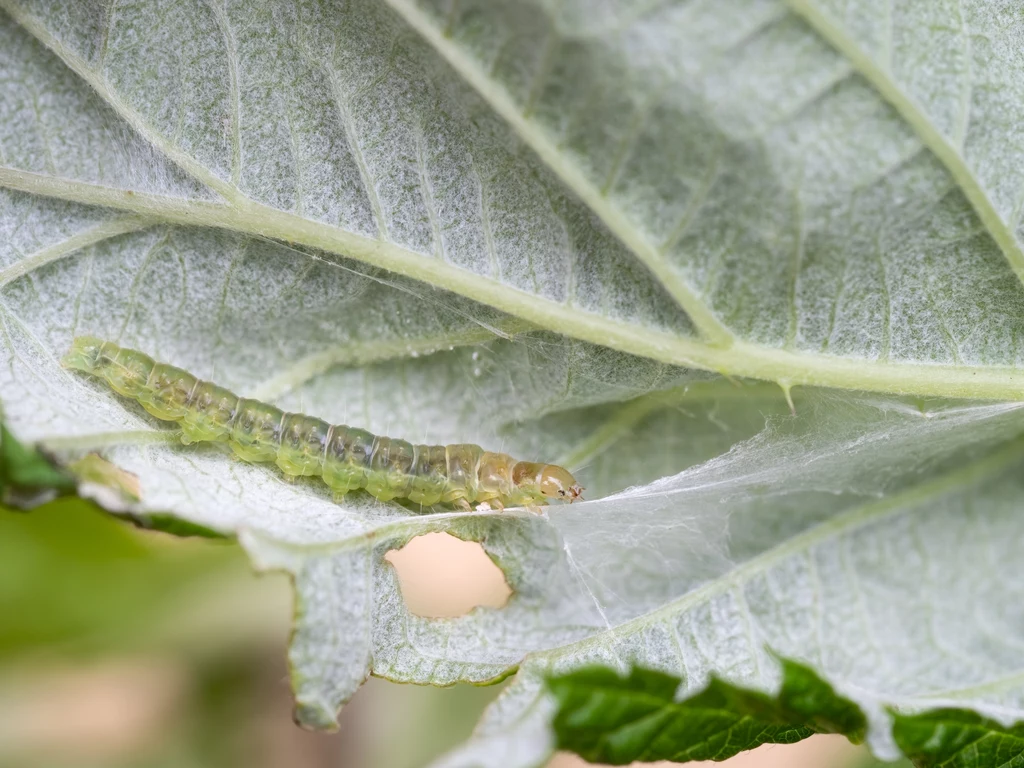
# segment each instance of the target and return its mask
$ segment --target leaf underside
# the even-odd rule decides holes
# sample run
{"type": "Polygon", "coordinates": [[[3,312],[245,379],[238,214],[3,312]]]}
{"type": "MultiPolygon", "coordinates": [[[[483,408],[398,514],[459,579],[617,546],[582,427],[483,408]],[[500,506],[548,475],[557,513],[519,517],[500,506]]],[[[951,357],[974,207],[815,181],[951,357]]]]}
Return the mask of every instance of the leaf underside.
{"type": "MultiPolygon", "coordinates": [[[[684,703],[714,682],[733,716],[745,706],[729,690],[777,703],[789,673],[765,647],[798,664],[864,716],[867,742],[879,756],[991,765],[1013,750],[1023,701],[1020,541],[1024,303],[1021,213],[1024,208],[1024,19],[985,0],[957,4],[756,0],[615,3],[469,0],[84,2],[0,0],[0,397],[11,433],[70,462],[94,451],[140,484],[128,514],[161,530],[237,536],[258,566],[294,573],[298,608],[290,658],[301,720],[325,728],[369,673],[415,683],[489,682],[520,670],[469,741],[442,764],[524,766],[542,763],[554,747],[555,701],[543,680],[596,663],[624,673],[636,665],[674,677],[684,703]],[[173,429],[57,362],[75,334],[106,337],[278,406],[420,442],[469,442],[571,467],[587,488],[586,502],[536,515],[413,510],[356,496],[338,506],[318,481],[286,483],[275,469],[232,461],[218,445],[181,445],[173,429]],[[431,530],[481,542],[515,590],[506,608],[427,620],[407,613],[385,552],[431,530]]],[[[802,724],[828,717],[826,697],[812,699],[802,724]]]]}

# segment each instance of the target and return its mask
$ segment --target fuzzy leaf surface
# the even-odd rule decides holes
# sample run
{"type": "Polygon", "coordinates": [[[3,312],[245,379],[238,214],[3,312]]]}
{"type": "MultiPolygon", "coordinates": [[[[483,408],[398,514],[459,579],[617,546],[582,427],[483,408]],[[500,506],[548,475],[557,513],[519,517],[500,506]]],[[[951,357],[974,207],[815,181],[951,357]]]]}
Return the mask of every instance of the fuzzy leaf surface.
{"type": "Polygon", "coordinates": [[[1019,13],[981,0],[890,9],[889,4],[759,0],[648,3],[223,1],[49,3],[45,0],[0,0],[0,399],[13,434],[73,460],[92,450],[140,481],[131,515],[239,537],[257,563],[296,574],[297,629],[290,657],[301,719],[324,728],[370,672],[416,683],[486,682],[522,670],[453,765],[501,754],[504,766],[539,763],[554,745],[543,676],[595,661],[623,671],[636,664],[678,676],[685,692],[701,690],[712,676],[774,696],[782,673],[764,647],[805,664],[867,716],[869,743],[884,757],[899,753],[892,713],[962,706],[1004,726],[1021,719],[1018,524],[1024,303],[1020,239],[1024,181],[1024,51],[1019,13]],[[355,496],[339,506],[317,481],[286,483],[275,470],[232,461],[218,446],[181,446],[173,429],[57,363],[76,333],[106,337],[283,407],[421,442],[473,442],[577,469],[590,501],[541,515],[421,513],[355,496]],[[385,552],[438,529],[483,543],[515,591],[508,607],[441,621],[407,614],[385,552]],[[797,386],[792,416],[778,385],[797,386]]]}

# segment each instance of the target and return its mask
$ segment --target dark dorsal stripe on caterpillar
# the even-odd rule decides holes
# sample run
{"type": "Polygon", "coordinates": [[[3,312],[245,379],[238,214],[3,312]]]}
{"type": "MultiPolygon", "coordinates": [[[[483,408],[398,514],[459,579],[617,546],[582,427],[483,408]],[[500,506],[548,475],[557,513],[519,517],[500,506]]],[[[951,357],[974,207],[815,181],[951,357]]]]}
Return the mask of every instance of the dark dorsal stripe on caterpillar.
{"type": "Polygon", "coordinates": [[[474,444],[416,445],[343,425],[331,425],[315,417],[287,412],[261,401],[244,398],[171,365],[157,362],[147,355],[94,337],[75,337],[62,365],[102,378],[117,392],[138,401],[148,412],[161,419],[180,423],[183,442],[212,441],[227,442],[239,457],[250,462],[275,462],[286,474],[319,476],[338,495],[363,488],[382,502],[400,497],[427,506],[444,502],[467,510],[473,503],[486,503],[491,507],[544,505],[551,498],[575,501],[583,490],[565,468],[551,464],[517,461],[507,454],[489,452],[474,444]]]}

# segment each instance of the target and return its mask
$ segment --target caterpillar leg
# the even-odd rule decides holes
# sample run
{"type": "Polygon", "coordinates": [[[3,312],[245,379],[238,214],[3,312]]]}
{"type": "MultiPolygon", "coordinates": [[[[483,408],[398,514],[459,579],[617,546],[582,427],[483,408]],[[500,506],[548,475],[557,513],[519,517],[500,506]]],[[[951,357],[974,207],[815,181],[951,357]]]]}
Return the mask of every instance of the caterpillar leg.
{"type": "Polygon", "coordinates": [[[399,495],[391,488],[387,484],[371,480],[366,486],[365,490],[377,499],[383,502],[391,501],[399,495]]]}
{"type": "Polygon", "coordinates": [[[463,497],[461,497],[453,501],[455,507],[461,511],[468,512],[473,510],[468,500],[463,497]]]}
{"type": "Polygon", "coordinates": [[[248,463],[261,462],[274,460],[276,456],[276,450],[272,446],[257,444],[252,444],[244,445],[234,440],[230,440],[229,445],[237,456],[242,460],[248,463]]]}
{"type": "Polygon", "coordinates": [[[324,480],[332,492],[333,501],[338,504],[344,503],[347,493],[361,488],[358,476],[353,473],[340,473],[335,472],[328,475],[324,480]]]}
{"type": "Polygon", "coordinates": [[[415,489],[409,493],[408,497],[411,502],[420,504],[423,507],[429,508],[441,502],[442,498],[441,492],[437,491],[423,490],[415,489]]]}
{"type": "Polygon", "coordinates": [[[192,429],[187,425],[183,424],[180,439],[183,444],[187,445],[209,439],[205,434],[200,431],[192,429]]]}

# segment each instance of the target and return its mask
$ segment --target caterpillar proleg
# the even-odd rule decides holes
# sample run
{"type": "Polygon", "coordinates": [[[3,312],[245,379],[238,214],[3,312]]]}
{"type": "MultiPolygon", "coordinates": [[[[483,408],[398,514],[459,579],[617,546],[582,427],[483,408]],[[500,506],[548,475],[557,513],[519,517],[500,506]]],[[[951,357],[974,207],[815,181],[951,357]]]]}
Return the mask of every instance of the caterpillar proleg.
{"type": "Polygon", "coordinates": [[[102,378],[118,393],[137,401],[156,418],[180,423],[184,444],[201,441],[227,442],[240,458],[249,462],[275,462],[285,474],[296,476],[319,476],[339,496],[361,488],[383,501],[401,498],[427,506],[444,503],[468,510],[473,503],[501,509],[505,506],[537,507],[555,499],[573,502],[583,491],[569,471],[557,465],[516,460],[504,453],[489,452],[474,444],[416,445],[344,425],[333,425],[309,415],[285,412],[273,405],[237,396],[230,391],[166,363],[158,363],[144,353],[90,336],[75,337],[62,365],[102,378]]]}

